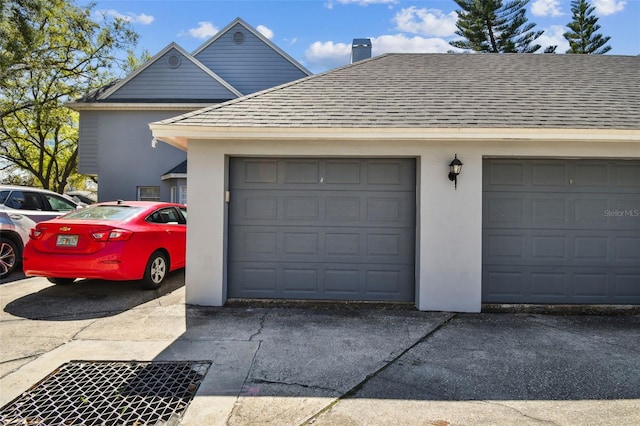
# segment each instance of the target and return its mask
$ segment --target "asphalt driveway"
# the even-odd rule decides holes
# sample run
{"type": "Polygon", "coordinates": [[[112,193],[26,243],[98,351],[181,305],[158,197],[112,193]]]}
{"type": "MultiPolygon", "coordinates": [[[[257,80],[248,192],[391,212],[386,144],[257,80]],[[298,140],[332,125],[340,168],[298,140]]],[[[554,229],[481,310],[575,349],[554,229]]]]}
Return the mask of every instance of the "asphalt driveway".
{"type": "Polygon", "coordinates": [[[531,314],[459,314],[443,312],[419,312],[402,306],[331,304],[236,306],[213,308],[184,305],[184,273],[178,272],[159,292],[144,292],[131,283],[81,282],[68,287],[54,287],[44,279],[32,278],[1,285],[0,346],[0,406],[8,402],[63,363],[72,360],[209,360],[213,363],[180,424],[199,425],[311,424],[318,425],[472,425],[481,424],[640,425],[640,315],[574,316],[531,314]]]}

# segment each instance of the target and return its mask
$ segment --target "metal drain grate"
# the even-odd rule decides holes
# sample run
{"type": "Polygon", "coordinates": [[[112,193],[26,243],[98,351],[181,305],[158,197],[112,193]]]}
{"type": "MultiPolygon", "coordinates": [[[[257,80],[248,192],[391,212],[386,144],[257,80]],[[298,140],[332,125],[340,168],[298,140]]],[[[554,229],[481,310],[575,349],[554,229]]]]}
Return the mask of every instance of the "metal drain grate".
{"type": "Polygon", "coordinates": [[[24,426],[75,425],[89,426],[120,425],[140,426],[145,425],[176,425],[196,392],[211,365],[211,361],[175,361],[159,362],[117,361],[72,361],[64,364],[14,400],[0,409],[0,425],[24,426]]]}

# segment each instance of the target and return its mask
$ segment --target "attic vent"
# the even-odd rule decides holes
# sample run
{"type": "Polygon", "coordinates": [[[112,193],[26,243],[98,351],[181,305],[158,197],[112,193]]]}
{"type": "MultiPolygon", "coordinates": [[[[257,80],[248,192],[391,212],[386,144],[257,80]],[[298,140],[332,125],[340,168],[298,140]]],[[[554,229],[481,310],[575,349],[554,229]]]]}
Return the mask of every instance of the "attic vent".
{"type": "Polygon", "coordinates": [[[236,31],[233,36],[233,40],[236,44],[240,44],[244,43],[245,39],[245,34],[240,31],[236,31]]]}
{"type": "Polygon", "coordinates": [[[181,62],[181,60],[179,56],[175,55],[172,55],[168,57],[167,62],[170,68],[176,68],[180,66],[181,62]]]}

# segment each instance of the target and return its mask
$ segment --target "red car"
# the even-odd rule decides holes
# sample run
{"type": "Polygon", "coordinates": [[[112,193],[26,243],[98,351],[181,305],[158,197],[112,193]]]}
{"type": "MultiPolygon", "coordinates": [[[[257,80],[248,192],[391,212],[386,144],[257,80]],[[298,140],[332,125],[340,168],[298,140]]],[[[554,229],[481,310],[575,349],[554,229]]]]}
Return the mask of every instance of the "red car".
{"type": "Polygon", "coordinates": [[[95,204],[54,219],[38,223],[32,230],[23,255],[23,269],[26,276],[44,276],[54,284],[71,284],[77,278],[87,278],[109,280],[142,280],[144,289],[154,289],[160,286],[168,272],[185,267],[186,227],[187,210],[185,205],[171,203],[118,200],[120,201],[95,204]]]}

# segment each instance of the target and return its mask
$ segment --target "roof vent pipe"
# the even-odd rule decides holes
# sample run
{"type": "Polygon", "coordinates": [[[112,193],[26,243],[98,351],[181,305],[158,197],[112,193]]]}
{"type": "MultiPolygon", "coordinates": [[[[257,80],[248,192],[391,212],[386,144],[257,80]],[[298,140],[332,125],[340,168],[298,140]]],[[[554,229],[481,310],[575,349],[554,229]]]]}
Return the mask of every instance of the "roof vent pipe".
{"type": "Polygon", "coordinates": [[[372,52],[372,43],[370,39],[366,38],[359,38],[357,39],[353,39],[352,48],[351,63],[354,63],[358,61],[371,58],[372,52]]]}

